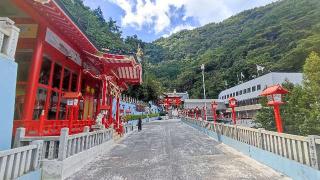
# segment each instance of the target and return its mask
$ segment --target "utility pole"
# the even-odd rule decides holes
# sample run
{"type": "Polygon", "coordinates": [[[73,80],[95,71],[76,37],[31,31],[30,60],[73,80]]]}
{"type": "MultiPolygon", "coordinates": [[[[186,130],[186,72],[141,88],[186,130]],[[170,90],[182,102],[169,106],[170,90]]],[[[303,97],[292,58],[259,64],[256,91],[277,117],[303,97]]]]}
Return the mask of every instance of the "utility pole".
{"type": "Polygon", "coordinates": [[[203,63],[201,66],[202,74],[203,88],[203,97],[204,95],[203,99],[204,97],[205,107],[205,113],[204,111],[205,115],[205,119],[207,122],[207,113],[206,98],[206,94],[205,85],[204,74],[205,66],[203,63]]]}

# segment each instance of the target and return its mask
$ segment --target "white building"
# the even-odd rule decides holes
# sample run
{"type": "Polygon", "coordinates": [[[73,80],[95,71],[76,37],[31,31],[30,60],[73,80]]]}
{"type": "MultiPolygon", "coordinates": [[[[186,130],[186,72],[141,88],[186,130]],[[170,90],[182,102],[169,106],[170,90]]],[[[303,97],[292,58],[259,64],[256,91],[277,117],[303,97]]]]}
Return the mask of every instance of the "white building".
{"type": "Polygon", "coordinates": [[[214,100],[218,105],[217,110],[226,110],[226,106],[223,100],[217,99],[186,99],[184,102],[184,109],[194,109],[198,107],[199,109],[203,109],[205,106],[206,105],[208,110],[211,109],[211,104],[214,100]]]}
{"type": "Polygon", "coordinates": [[[288,81],[294,84],[301,84],[303,79],[302,73],[283,73],[273,72],[251,80],[233,87],[225,90],[220,93],[218,98],[228,105],[228,99],[231,97],[235,97],[238,102],[238,106],[236,109],[237,113],[237,117],[243,118],[254,119],[257,110],[261,109],[261,105],[259,103],[260,95],[263,90],[267,87],[278,84],[281,84],[288,81]]]}

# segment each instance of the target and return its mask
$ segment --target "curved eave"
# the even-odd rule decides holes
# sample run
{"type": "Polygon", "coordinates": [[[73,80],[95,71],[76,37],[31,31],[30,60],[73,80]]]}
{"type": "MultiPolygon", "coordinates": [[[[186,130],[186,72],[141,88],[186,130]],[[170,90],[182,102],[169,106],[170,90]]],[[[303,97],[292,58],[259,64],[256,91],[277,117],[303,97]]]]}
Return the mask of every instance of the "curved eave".
{"type": "Polygon", "coordinates": [[[80,29],[69,16],[61,7],[59,4],[61,4],[59,1],[59,3],[54,0],[48,0],[44,1],[38,0],[25,0],[23,1],[18,2],[20,3],[24,3],[29,6],[43,18],[51,25],[66,36],[70,42],[74,43],[79,49],[83,51],[87,51],[91,53],[96,53],[98,50],[94,45],[88,38],[80,29]]]}

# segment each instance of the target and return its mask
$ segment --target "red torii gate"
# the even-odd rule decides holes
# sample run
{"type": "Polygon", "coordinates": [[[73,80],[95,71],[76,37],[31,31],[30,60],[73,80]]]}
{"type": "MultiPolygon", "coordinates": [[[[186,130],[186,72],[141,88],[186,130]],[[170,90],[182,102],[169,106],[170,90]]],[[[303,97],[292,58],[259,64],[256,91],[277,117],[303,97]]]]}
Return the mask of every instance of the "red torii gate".
{"type": "Polygon", "coordinates": [[[167,96],[165,97],[164,98],[163,103],[166,109],[167,112],[169,108],[169,107],[173,105],[178,106],[180,106],[182,102],[181,98],[183,97],[177,96],[167,96]]]}

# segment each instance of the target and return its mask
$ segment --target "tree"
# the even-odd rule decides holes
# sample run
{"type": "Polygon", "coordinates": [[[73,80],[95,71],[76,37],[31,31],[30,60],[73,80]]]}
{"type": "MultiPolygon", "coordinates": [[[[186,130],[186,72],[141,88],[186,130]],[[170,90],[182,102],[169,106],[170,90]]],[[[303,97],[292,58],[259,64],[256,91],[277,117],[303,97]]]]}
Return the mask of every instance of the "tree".
{"type": "Polygon", "coordinates": [[[96,16],[101,24],[104,24],[106,22],[104,18],[103,13],[100,7],[100,5],[97,9],[93,10],[94,15],[96,16]]]}
{"type": "MultiPolygon", "coordinates": [[[[281,106],[281,113],[284,126],[284,132],[292,134],[305,135],[315,135],[320,134],[320,58],[318,54],[313,51],[306,60],[303,69],[303,86],[299,85],[295,86],[291,83],[286,82],[282,85],[289,90],[289,94],[284,96],[283,101],[287,103],[281,106]]],[[[261,103],[263,107],[258,113],[256,122],[258,123],[258,127],[262,127],[269,130],[275,130],[274,120],[272,108],[266,106],[266,98],[263,98],[261,103]]]]}
{"type": "Polygon", "coordinates": [[[267,130],[276,131],[275,124],[274,116],[273,115],[273,111],[272,107],[268,106],[267,105],[267,99],[268,98],[264,97],[262,99],[261,97],[260,103],[262,106],[261,110],[257,113],[256,120],[256,126],[259,128],[263,128],[267,130]]]}
{"type": "Polygon", "coordinates": [[[302,125],[302,130],[304,134],[320,134],[320,58],[318,54],[314,52],[312,52],[306,60],[304,67],[303,65],[304,79],[304,88],[305,94],[304,99],[308,100],[307,107],[309,110],[310,115],[308,116],[302,125]]]}

